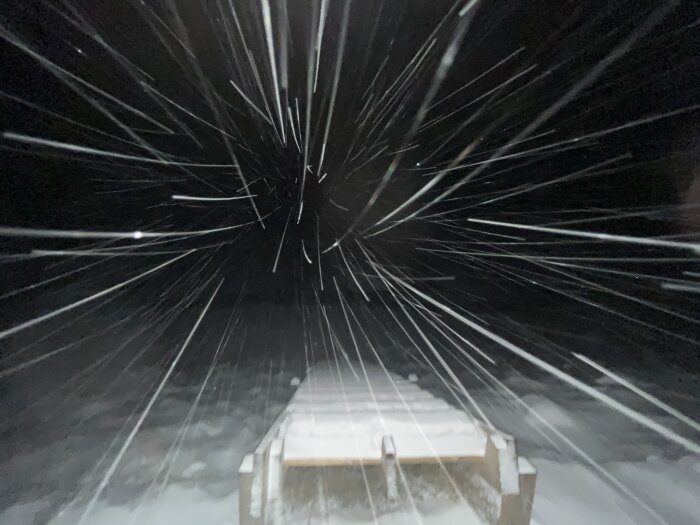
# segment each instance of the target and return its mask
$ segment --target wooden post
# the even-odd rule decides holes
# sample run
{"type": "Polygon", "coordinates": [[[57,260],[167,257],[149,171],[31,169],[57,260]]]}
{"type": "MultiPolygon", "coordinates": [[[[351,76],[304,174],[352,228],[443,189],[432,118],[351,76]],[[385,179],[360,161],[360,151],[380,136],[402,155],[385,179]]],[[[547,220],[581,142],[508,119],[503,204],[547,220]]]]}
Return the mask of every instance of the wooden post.
{"type": "Polygon", "coordinates": [[[262,521],[260,518],[260,500],[261,496],[260,491],[261,487],[256,485],[256,474],[259,479],[260,464],[256,469],[255,458],[253,454],[247,454],[243,459],[239,468],[239,521],[240,525],[262,525],[262,521]]]}
{"type": "Polygon", "coordinates": [[[265,455],[256,451],[253,454],[253,477],[251,495],[251,509],[250,514],[251,518],[256,525],[264,523],[264,510],[265,488],[264,477],[265,479],[265,455]]]}
{"type": "Polygon", "coordinates": [[[397,471],[396,452],[393,438],[389,435],[382,436],[382,455],[385,477],[387,485],[387,497],[390,502],[395,502],[398,496],[397,479],[397,471]]]}
{"type": "Polygon", "coordinates": [[[281,525],[282,521],[281,512],[282,514],[282,455],[283,441],[280,439],[273,439],[270,445],[268,454],[267,475],[265,525],[281,525]]]}

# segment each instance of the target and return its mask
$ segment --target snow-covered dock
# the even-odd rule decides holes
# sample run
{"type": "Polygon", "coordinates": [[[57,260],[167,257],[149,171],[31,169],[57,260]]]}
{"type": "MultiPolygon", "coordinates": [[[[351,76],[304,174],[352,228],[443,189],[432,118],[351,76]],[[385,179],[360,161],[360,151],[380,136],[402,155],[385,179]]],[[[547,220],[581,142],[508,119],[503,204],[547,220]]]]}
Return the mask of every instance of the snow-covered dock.
{"type": "Polygon", "coordinates": [[[525,460],[516,456],[514,441],[511,437],[490,429],[411,382],[377,367],[339,365],[327,363],[313,368],[253,453],[246,455],[240,467],[240,525],[286,524],[294,513],[304,513],[305,522],[322,521],[333,505],[369,505],[374,515],[398,507],[415,508],[415,501],[434,491],[470,509],[463,523],[481,523],[491,525],[526,525],[530,522],[536,475],[534,468],[525,460]]]}

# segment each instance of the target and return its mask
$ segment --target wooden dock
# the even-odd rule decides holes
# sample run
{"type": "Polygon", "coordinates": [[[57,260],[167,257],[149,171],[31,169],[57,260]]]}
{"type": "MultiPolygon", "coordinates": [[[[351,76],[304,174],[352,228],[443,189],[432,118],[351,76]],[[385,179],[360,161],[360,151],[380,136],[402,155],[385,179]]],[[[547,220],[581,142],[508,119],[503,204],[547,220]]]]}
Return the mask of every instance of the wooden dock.
{"type": "Polygon", "coordinates": [[[312,368],[288,404],[253,452],[245,457],[240,468],[240,496],[239,509],[241,525],[280,525],[286,522],[286,514],[300,508],[318,507],[319,521],[330,505],[373,505],[385,511],[403,505],[410,499],[435,491],[468,504],[485,525],[529,525],[537,473],[525,459],[517,457],[513,438],[496,430],[489,429],[465,413],[417,386],[414,382],[389,373],[378,367],[325,363],[312,368]]]}

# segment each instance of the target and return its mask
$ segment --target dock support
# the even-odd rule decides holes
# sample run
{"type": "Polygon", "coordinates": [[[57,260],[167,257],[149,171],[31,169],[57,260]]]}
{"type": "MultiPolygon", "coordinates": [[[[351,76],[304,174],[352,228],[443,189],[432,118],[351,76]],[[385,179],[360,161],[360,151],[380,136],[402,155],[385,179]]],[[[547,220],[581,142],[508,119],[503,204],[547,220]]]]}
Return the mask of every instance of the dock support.
{"type": "Polygon", "coordinates": [[[261,471],[260,457],[256,465],[256,456],[253,454],[247,454],[243,459],[239,468],[239,521],[240,525],[262,525],[261,512],[261,493],[262,489],[261,482],[261,471]]]}
{"type": "Polygon", "coordinates": [[[398,499],[397,476],[397,472],[396,451],[393,439],[389,434],[382,437],[382,457],[385,476],[387,487],[387,497],[390,502],[394,502],[398,499]]]}
{"type": "Polygon", "coordinates": [[[266,499],[267,511],[265,515],[265,525],[281,525],[282,523],[282,478],[283,474],[282,463],[282,450],[283,444],[281,439],[273,439],[270,446],[267,458],[267,473],[266,480],[267,484],[266,491],[266,499]]]}

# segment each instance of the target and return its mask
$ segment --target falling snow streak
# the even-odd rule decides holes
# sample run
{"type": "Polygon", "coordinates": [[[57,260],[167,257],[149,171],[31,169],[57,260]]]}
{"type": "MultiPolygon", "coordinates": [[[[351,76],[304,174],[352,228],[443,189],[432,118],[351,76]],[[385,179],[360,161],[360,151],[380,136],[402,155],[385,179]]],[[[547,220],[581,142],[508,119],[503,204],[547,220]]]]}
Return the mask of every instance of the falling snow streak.
{"type": "MultiPolygon", "coordinates": [[[[368,382],[367,362],[388,373],[408,367],[434,379],[434,387],[458,407],[491,428],[495,401],[505,402],[567,461],[578,462],[631,503],[651,523],[668,523],[657,502],[642,496],[587,450],[588,443],[560,430],[557,422],[503,378],[545,376],[668,447],[670,455],[700,454],[700,424],[671,384],[663,396],[650,387],[659,368],[683,372],[697,365],[700,300],[700,145],[697,128],[700,100],[691,80],[700,68],[696,27],[681,1],[603,6],[588,0],[569,6],[534,6],[529,2],[423,1],[154,0],[100,5],[84,0],[0,7],[5,72],[0,89],[0,146],[4,157],[0,249],[0,385],[32,384],[32,393],[1,428],[3,432],[31,430],[33,414],[66,395],[108,399],[138,372],[145,378],[133,388],[127,421],[103,437],[104,450],[49,512],[48,521],[67,509],[79,509],[78,523],[87,524],[126,465],[129,455],[181,383],[196,381],[194,395],[135,509],[135,517],[152,498],[162,498],[193,426],[209,422],[211,406],[225,406],[224,416],[240,417],[233,395],[240,380],[251,382],[252,411],[269,422],[280,376],[304,373],[321,359],[368,382]],[[257,372],[246,378],[226,375],[241,365],[257,372]],[[485,403],[474,388],[491,395],[485,403]]],[[[362,468],[371,517],[377,522],[381,507],[362,468]]],[[[88,428],[92,415],[80,413],[74,435],[88,428]]],[[[410,497],[405,510],[420,522],[418,503],[410,497]]],[[[440,463],[440,474],[456,490],[449,470],[440,463]]],[[[607,435],[602,420],[594,430],[607,435]]]]}

